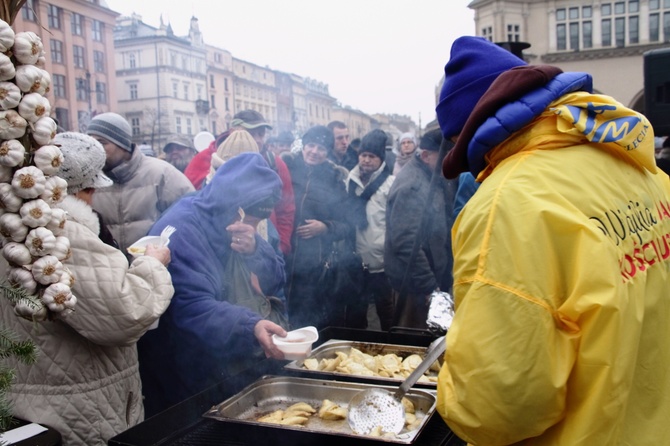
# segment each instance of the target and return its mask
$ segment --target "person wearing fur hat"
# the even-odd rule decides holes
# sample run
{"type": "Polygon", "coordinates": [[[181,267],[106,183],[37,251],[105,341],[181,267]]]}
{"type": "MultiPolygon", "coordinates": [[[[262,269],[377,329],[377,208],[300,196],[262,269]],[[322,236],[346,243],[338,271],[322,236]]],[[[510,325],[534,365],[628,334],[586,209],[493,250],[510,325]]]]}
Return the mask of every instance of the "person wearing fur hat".
{"type": "Polygon", "coordinates": [[[389,192],[386,215],[386,233],[384,251],[384,259],[385,271],[397,298],[393,325],[427,330],[428,300],[432,292],[437,290],[448,291],[451,286],[451,263],[449,234],[451,209],[447,196],[451,197],[447,181],[440,177],[436,178],[431,197],[431,180],[440,161],[439,154],[442,138],[440,130],[436,129],[428,132],[422,137],[417,152],[399,173],[389,192]],[[412,255],[415,243],[421,243],[413,259],[412,255]]]}
{"type": "Polygon", "coordinates": [[[286,336],[286,331],[268,318],[273,312],[265,296],[274,296],[285,284],[284,260],[256,231],[257,224],[268,217],[280,196],[281,180],[258,153],[242,153],[224,162],[216,171],[212,179],[201,191],[183,198],[165,213],[149,232],[157,236],[168,224],[177,228],[169,241],[173,254],[169,268],[176,291],[169,308],[161,318],[158,327],[145,335],[139,343],[140,367],[145,395],[145,409],[148,415],[156,414],[240,371],[240,364],[251,366],[267,356],[283,360],[283,355],[272,342],[271,335],[286,336]],[[238,287],[244,273],[249,280],[253,273],[258,293],[263,294],[262,305],[238,287]],[[245,271],[228,275],[228,269],[235,260],[241,262],[245,271]]]}
{"type": "Polygon", "coordinates": [[[394,312],[392,289],[384,273],[384,243],[386,228],[386,211],[389,192],[395,179],[385,162],[386,148],[386,133],[379,129],[374,129],[362,138],[358,156],[359,162],[350,172],[347,181],[347,190],[350,200],[349,210],[351,214],[349,221],[356,227],[355,250],[361,257],[365,268],[363,277],[362,292],[359,296],[352,296],[346,312],[345,327],[365,329],[368,325],[367,316],[368,303],[372,297],[382,330],[387,331],[391,328],[394,312]]]}
{"type": "Polygon", "coordinates": [[[135,259],[129,266],[125,255],[103,238],[101,221],[91,206],[91,197],[113,183],[102,171],[105,160],[104,148],[95,140],[84,134],[67,132],[57,134],[53,143],[61,148],[64,158],[58,175],[68,182],[68,194],[63,201],[55,206],[66,211],[67,216],[62,235],[70,241],[71,256],[62,262],[73,276],[72,292],[77,296],[76,311],[66,319],[59,319],[37,324],[17,317],[7,302],[1,306],[3,326],[10,329],[20,337],[33,339],[40,353],[35,364],[27,365],[6,357],[4,364],[17,372],[7,396],[12,406],[12,414],[22,419],[51,426],[62,435],[64,445],[103,446],[115,435],[142,421],[144,416],[136,343],[167,308],[173,293],[171,278],[166,266],[170,260],[170,250],[166,247],[148,246],[144,255],[135,259]]]}
{"type": "Polygon", "coordinates": [[[343,314],[340,310],[338,296],[326,296],[328,290],[320,289],[318,282],[325,257],[331,252],[333,244],[352,234],[352,229],[342,211],[342,204],[347,201],[344,181],[349,173],[346,169],[333,163],[327,159],[329,151],[333,150],[334,140],[332,130],[320,125],[309,128],[302,138],[302,151],[298,153],[285,153],[281,156],[290,170],[295,198],[295,222],[292,240],[292,253],[288,258],[287,267],[288,277],[287,292],[289,307],[289,320],[292,326],[297,327],[312,325],[320,329],[330,325],[341,325],[343,314]]]}
{"type": "Polygon", "coordinates": [[[393,174],[397,175],[407,162],[411,159],[415,152],[417,147],[416,142],[416,138],[414,134],[410,132],[402,133],[398,140],[398,155],[396,158],[396,162],[393,170],[393,174]]]}
{"type": "Polygon", "coordinates": [[[104,173],[115,182],[112,186],[101,191],[94,196],[93,207],[102,215],[123,252],[133,243],[144,236],[161,214],[182,196],[194,190],[187,178],[172,165],[160,159],[145,156],[132,141],[130,126],[123,116],[109,112],[96,115],[88,125],[87,134],[95,138],[105,148],[106,158],[104,173]]]}
{"type": "Polygon", "coordinates": [[[439,376],[437,409],[453,431],[471,444],[517,444],[567,446],[657,444],[667,438],[670,415],[670,351],[658,342],[670,338],[668,235],[670,231],[670,179],[657,168],[654,158],[654,132],[647,118],[606,95],[592,94],[592,78],[588,73],[566,72],[549,65],[527,65],[524,61],[483,38],[461,37],[453,43],[436,112],[444,138],[457,141],[441,166],[447,179],[468,170],[481,185],[461,211],[453,229],[455,318],[448,332],[445,359],[439,376]]]}

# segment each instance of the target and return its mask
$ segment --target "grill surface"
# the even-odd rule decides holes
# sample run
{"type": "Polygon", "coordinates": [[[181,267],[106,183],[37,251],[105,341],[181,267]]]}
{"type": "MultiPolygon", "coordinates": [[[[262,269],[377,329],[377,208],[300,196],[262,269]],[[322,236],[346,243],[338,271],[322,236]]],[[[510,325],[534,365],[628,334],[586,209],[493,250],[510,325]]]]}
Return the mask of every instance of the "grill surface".
{"type": "MultiPolygon", "coordinates": [[[[243,376],[232,377],[110,439],[108,445],[113,446],[253,446],[270,444],[274,446],[293,446],[310,445],[340,446],[343,442],[342,437],[284,430],[278,436],[277,429],[254,426],[249,429],[244,429],[237,425],[204,418],[202,414],[215,405],[238,393],[245,387],[264,375],[276,375],[301,376],[283,368],[284,361],[264,360],[243,376]]],[[[320,333],[319,344],[331,339],[337,339],[419,346],[428,346],[434,337],[421,333],[390,333],[329,327],[320,333]]],[[[421,446],[462,446],[466,444],[452,433],[436,412],[435,412],[414,444],[421,446]]],[[[347,446],[368,446],[384,444],[374,440],[356,439],[346,439],[347,446]]]]}

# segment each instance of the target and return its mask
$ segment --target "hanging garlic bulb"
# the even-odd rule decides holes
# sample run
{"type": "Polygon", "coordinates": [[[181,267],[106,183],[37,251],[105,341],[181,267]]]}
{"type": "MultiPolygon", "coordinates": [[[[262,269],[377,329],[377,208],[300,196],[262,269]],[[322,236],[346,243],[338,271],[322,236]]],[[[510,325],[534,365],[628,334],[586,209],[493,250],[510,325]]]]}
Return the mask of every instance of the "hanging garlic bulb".
{"type": "Polygon", "coordinates": [[[0,111],[0,139],[14,139],[22,137],[25,134],[28,123],[19,113],[14,110],[6,110],[4,111],[0,111]]]}
{"type": "Polygon", "coordinates": [[[12,180],[12,185],[14,193],[21,198],[28,199],[35,198],[44,192],[46,179],[42,170],[34,166],[26,166],[16,171],[12,180]]]}
{"type": "Polygon", "coordinates": [[[67,220],[67,212],[62,209],[58,208],[52,208],[51,220],[46,226],[46,228],[52,231],[57,236],[62,234],[67,220]]]}
{"type": "Polygon", "coordinates": [[[46,285],[57,282],[59,281],[63,271],[63,265],[55,256],[47,255],[38,259],[33,263],[31,271],[33,276],[37,282],[46,285]]]}
{"type": "Polygon", "coordinates": [[[0,81],[8,81],[15,77],[16,69],[11,59],[6,55],[0,52],[0,81]]]}
{"type": "Polygon", "coordinates": [[[25,225],[21,216],[15,213],[6,213],[0,216],[0,234],[7,239],[16,242],[22,242],[25,240],[30,228],[25,225]]]}
{"type": "Polygon", "coordinates": [[[45,175],[55,175],[58,173],[59,169],[63,162],[63,157],[61,149],[54,145],[44,145],[34,152],[33,161],[36,166],[43,171],[45,175]]]}
{"type": "Polygon", "coordinates": [[[71,254],[72,254],[69,239],[66,237],[60,236],[56,238],[56,243],[54,248],[50,254],[56,257],[62,262],[70,258],[71,254]]]}
{"type": "Polygon", "coordinates": [[[29,122],[33,123],[41,118],[49,115],[51,111],[51,106],[47,98],[38,93],[29,93],[24,95],[19,105],[18,110],[20,115],[29,122]]]}
{"type": "Polygon", "coordinates": [[[51,207],[43,200],[38,198],[38,199],[28,201],[24,203],[19,212],[23,223],[30,228],[36,228],[41,226],[45,226],[51,221],[51,207]]]}
{"type": "Polygon", "coordinates": [[[26,290],[30,294],[35,294],[37,289],[38,285],[33,276],[31,272],[24,268],[20,267],[14,267],[9,270],[8,274],[7,279],[10,285],[16,288],[20,287],[26,290]]]}
{"type": "Polygon", "coordinates": [[[3,20],[0,20],[0,52],[4,53],[8,51],[14,45],[15,33],[9,24],[3,20]]]}
{"type": "Polygon", "coordinates": [[[23,200],[14,193],[12,188],[10,184],[6,183],[0,183],[0,207],[6,211],[11,212],[18,212],[23,204],[23,200]]]}
{"type": "Polygon", "coordinates": [[[26,299],[20,299],[14,307],[15,314],[21,317],[30,321],[46,321],[48,318],[48,313],[47,308],[42,302],[34,303],[26,299]]]}
{"type": "Polygon", "coordinates": [[[23,164],[25,156],[25,148],[17,139],[9,139],[0,143],[0,164],[5,166],[14,167],[23,164]]]}
{"type": "Polygon", "coordinates": [[[60,313],[67,309],[74,309],[76,302],[76,298],[72,293],[70,287],[62,283],[53,283],[47,287],[41,297],[41,301],[46,305],[49,310],[55,313],[60,313]]]}
{"type": "Polygon", "coordinates": [[[43,117],[35,123],[31,124],[32,132],[31,134],[36,143],[40,145],[40,146],[50,144],[53,140],[58,130],[56,122],[52,118],[48,117],[43,117]]]}
{"type": "Polygon", "coordinates": [[[43,45],[41,40],[35,33],[28,31],[24,32],[20,32],[15,35],[13,50],[14,57],[22,64],[27,64],[34,65],[37,61],[43,51],[43,45]]]}
{"type": "Polygon", "coordinates": [[[62,283],[70,287],[70,288],[74,287],[75,281],[75,279],[70,270],[64,265],[63,267],[63,271],[59,283],[62,283]]]}
{"type": "Polygon", "coordinates": [[[20,102],[21,98],[21,91],[17,85],[11,82],[0,82],[0,109],[5,110],[11,109],[17,107],[20,102]]]}
{"type": "Polygon", "coordinates": [[[3,246],[2,251],[3,256],[9,263],[13,265],[22,266],[28,265],[32,262],[32,257],[28,249],[24,244],[15,242],[8,242],[3,246]]]}
{"type": "Polygon", "coordinates": [[[67,182],[63,178],[56,176],[51,176],[46,179],[45,184],[45,191],[39,196],[51,206],[61,202],[67,194],[67,182]]]}
{"type": "Polygon", "coordinates": [[[21,65],[16,68],[16,76],[15,83],[22,92],[27,93],[36,92],[40,88],[40,84],[42,77],[41,69],[33,65],[21,65]]]}
{"type": "MultiPolygon", "coordinates": [[[[56,239],[52,231],[44,227],[38,227],[29,231],[26,237],[25,244],[31,254],[36,257],[49,255],[55,247],[56,243],[56,239]]],[[[40,280],[36,277],[38,281],[40,280]]]]}

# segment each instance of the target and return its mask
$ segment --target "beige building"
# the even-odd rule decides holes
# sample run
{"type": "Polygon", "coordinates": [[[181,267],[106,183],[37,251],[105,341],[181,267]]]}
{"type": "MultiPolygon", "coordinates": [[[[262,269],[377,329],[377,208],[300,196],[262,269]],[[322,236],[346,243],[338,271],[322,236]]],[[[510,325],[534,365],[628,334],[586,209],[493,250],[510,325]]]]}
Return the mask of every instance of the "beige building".
{"type": "Polygon", "coordinates": [[[118,13],[110,10],[105,2],[100,0],[53,0],[49,2],[38,0],[27,0],[15,20],[13,28],[16,32],[31,31],[41,37],[46,54],[46,71],[50,73],[52,78],[51,89],[47,96],[52,106],[52,115],[65,130],[78,131],[85,131],[91,115],[115,110],[117,103],[117,93],[115,81],[114,41],[113,32],[118,13]]]}
{"type": "Polygon", "coordinates": [[[211,130],[209,97],[207,85],[207,52],[200,34],[196,17],[192,19],[188,38],[175,36],[170,26],[162,23],[158,29],[145,24],[138,15],[118,18],[114,33],[115,49],[116,82],[118,93],[118,111],[130,122],[134,143],[147,142],[158,155],[169,139],[178,138],[192,141],[193,136],[203,130],[211,130]]]}
{"type": "Polygon", "coordinates": [[[377,127],[377,121],[370,116],[361,111],[348,106],[343,106],[335,105],[332,110],[331,114],[332,120],[342,121],[347,127],[349,131],[351,139],[361,138],[372,129],[377,127]]]}
{"type": "Polygon", "coordinates": [[[234,89],[235,79],[233,71],[233,58],[231,52],[210,45],[206,45],[207,53],[207,86],[209,94],[209,131],[216,135],[228,129],[233,116],[235,112],[235,106],[234,89]]]}
{"type": "Polygon", "coordinates": [[[595,91],[613,96],[623,104],[644,112],[643,89],[643,53],[649,50],[670,46],[670,1],[666,0],[474,0],[468,6],[475,11],[475,28],[477,34],[495,42],[521,41],[530,43],[531,47],[522,53],[529,63],[555,65],[566,71],[582,71],[590,73],[593,77],[595,91]]]}
{"type": "Polygon", "coordinates": [[[234,99],[235,105],[233,114],[243,110],[251,109],[259,112],[274,128],[277,124],[277,91],[275,85],[275,76],[274,71],[267,67],[262,67],[246,61],[233,57],[232,60],[234,80],[234,99]]]}

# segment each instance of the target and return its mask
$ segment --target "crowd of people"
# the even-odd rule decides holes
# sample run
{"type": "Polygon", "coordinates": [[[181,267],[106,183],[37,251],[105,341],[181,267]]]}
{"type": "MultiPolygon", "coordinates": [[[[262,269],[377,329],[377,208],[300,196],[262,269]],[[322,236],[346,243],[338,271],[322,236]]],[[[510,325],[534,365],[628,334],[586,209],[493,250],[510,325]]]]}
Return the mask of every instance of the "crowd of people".
{"type": "Polygon", "coordinates": [[[454,43],[436,111],[440,127],[418,137],[406,132],[396,140],[377,128],[354,142],[344,122],[312,126],[297,141],[289,131],[268,137],[273,128],[258,111],[245,110],[234,115],[230,128],[199,149],[187,141],[169,141],[160,160],[148,145],[134,145],[128,121],[114,112],[95,115],[85,134],[65,132],[55,138],[65,157],[60,174],[68,183],[69,196],[59,205],[68,212],[66,231],[73,253],[64,263],[77,278],[72,287],[80,302],[73,317],[34,326],[2,305],[3,324],[36,342],[42,354],[34,366],[16,363],[16,383],[8,395],[18,417],[56,427],[69,445],[104,445],[109,438],[265,358],[284,359],[271,337],[302,326],[390,329],[394,327],[425,329],[431,293],[444,290],[454,294],[456,309],[438,385],[438,411],[458,436],[472,444],[540,444],[544,445],[655,444],[668,436],[664,421],[670,414],[670,353],[661,343],[670,333],[667,292],[670,225],[670,182],[663,172],[667,138],[654,159],[653,133],[646,118],[607,96],[592,94],[591,76],[542,65],[534,66],[484,39],[464,36],[454,43]],[[144,235],[160,235],[168,226],[175,229],[168,246],[150,245],[142,257],[128,257],[127,248],[144,235]],[[347,268],[348,285],[333,283],[332,270],[347,268]]]}

